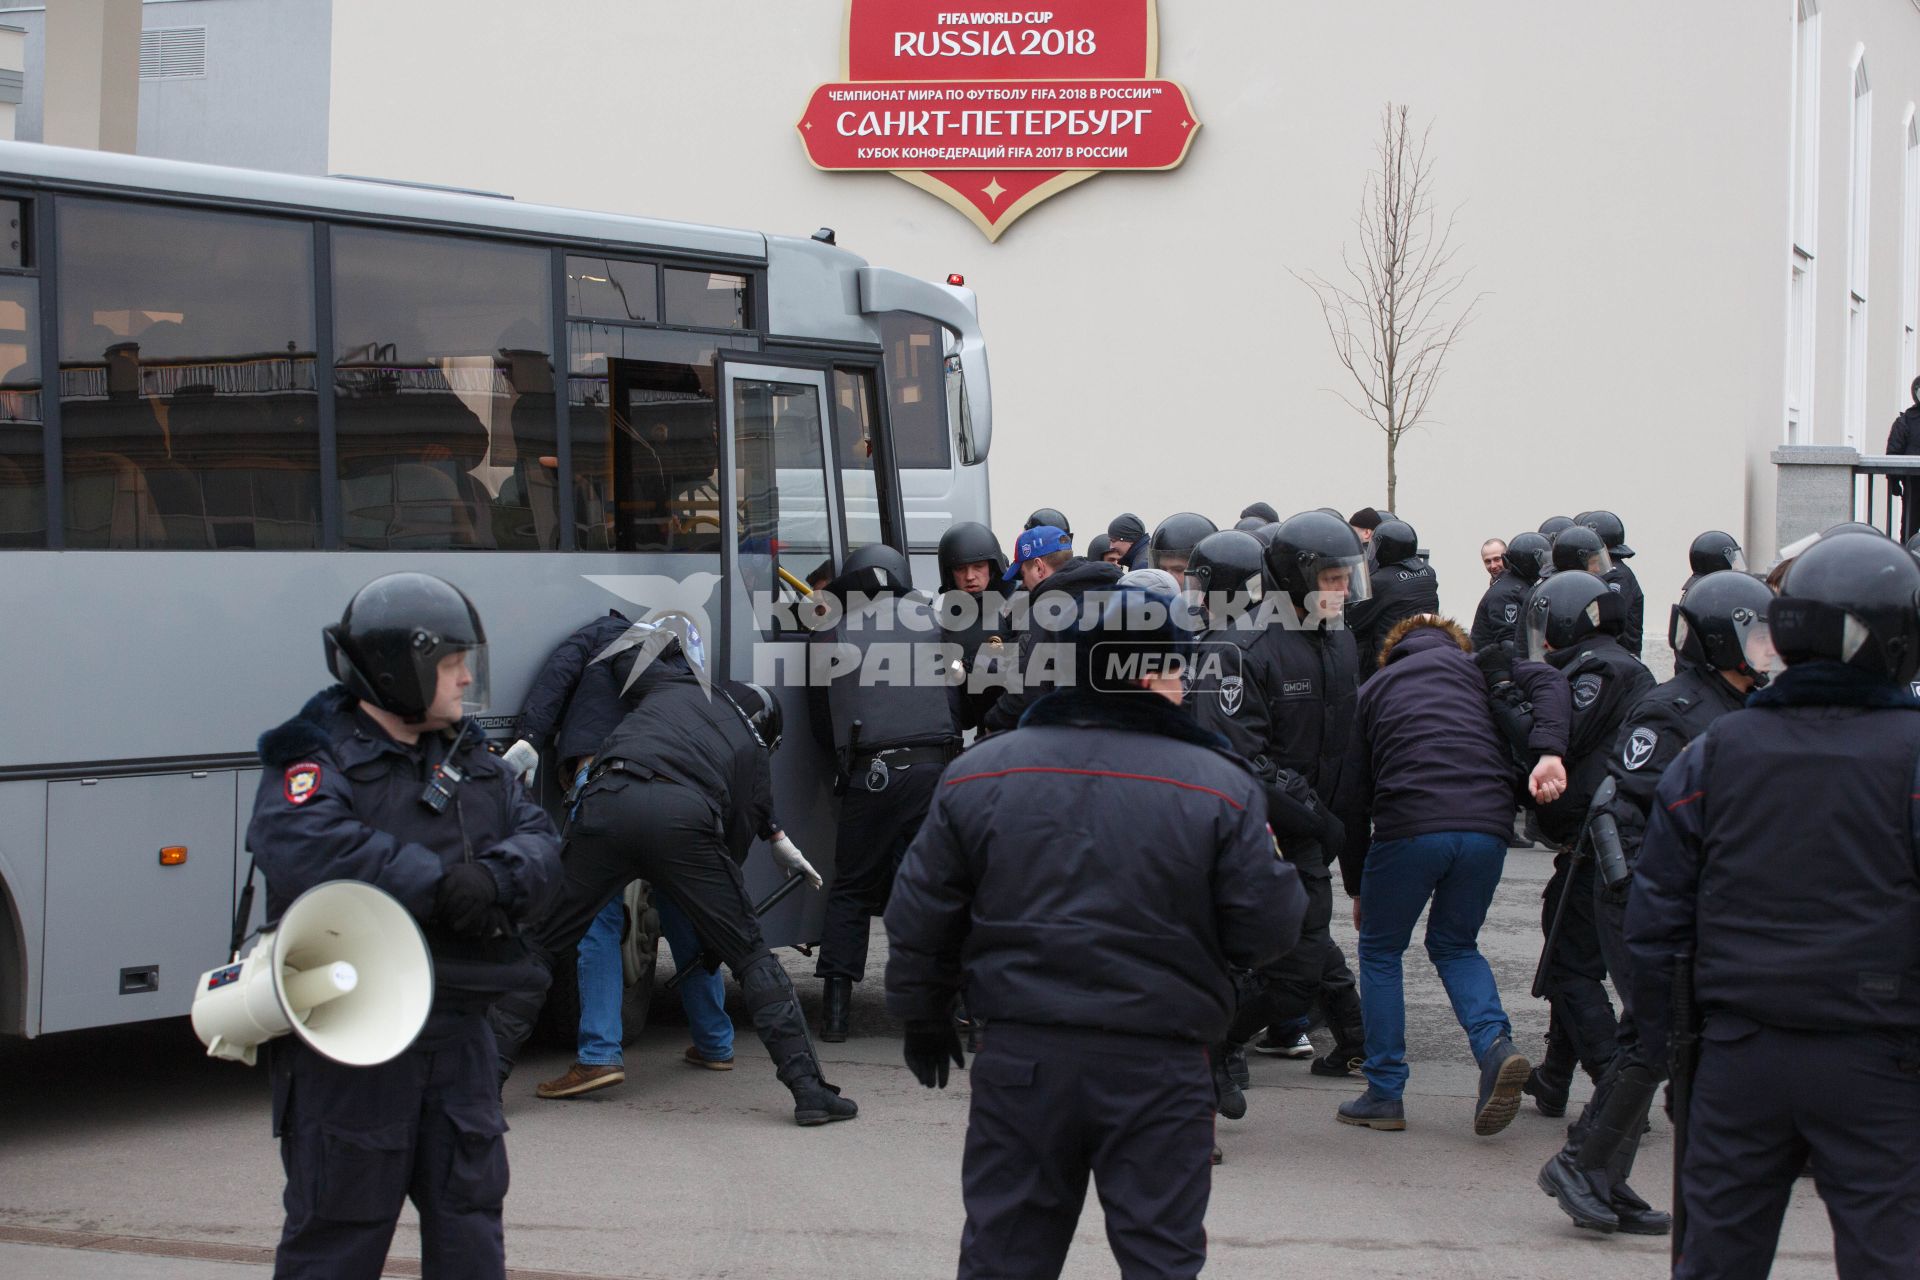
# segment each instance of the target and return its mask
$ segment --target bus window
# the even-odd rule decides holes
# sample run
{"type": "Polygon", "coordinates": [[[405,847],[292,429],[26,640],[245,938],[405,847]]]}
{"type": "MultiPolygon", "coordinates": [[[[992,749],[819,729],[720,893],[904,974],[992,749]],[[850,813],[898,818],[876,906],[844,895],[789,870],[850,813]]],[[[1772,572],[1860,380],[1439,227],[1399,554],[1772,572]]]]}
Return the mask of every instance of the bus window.
{"type": "Polygon", "coordinates": [[[835,368],[833,376],[833,403],[834,443],[846,523],[847,551],[880,543],[899,545],[894,538],[886,484],[884,445],[881,439],[874,373],[869,369],[835,368]]]}
{"type": "Polygon", "coordinates": [[[542,250],[433,235],[340,228],[333,232],[336,409],[343,542],[350,547],[381,549],[551,549],[560,546],[551,352],[550,256],[542,250]]]}
{"type": "Polygon", "coordinates": [[[650,323],[659,319],[658,270],[654,265],[608,259],[567,256],[567,315],[625,322],[650,323]]]}
{"type": "Polygon", "coordinates": [[[733,383],[733,413],[740,512],[740,561],[744,587],[751,592],[786,595],[777,571],[782,567],[802,579],[832,554],[819,388],[812,384],[742,378],[733,383]]]}
{"type": "Polygon", "coordinates": [[[739,330],[747,328],[747,280],[739,274],[667,268],[664,273],[665,320],[668,324],[698,327],[739,330]]]}
{"type": "Polygon", "coordinates": [[[318,544],[318,431],[313,358],[312,231],[306,223],[90,200],[62,199],[58,206],[59,349],[66,546],[84,548],[309,548],[318,544]]]}
{"type": "Polygon", "coordinates": [[[717,351],[753,349],[754,340],[570,322],[568,395],[577,542],[582,550],[686,552],[718,556],[722,538],[718,487],[720,455],[715,386],[717,351]]]}
{"type": "Polygon", "coordinates": [[[46,505],[41,408],[38,285],[35,279],[0,275],[0,547],[21,548],[46,546],[46,505]]]}
{"type": "Polygon", "coordinates": [[[939,325],[931,320],[901,312],[887,312],[878,319],[885,353],[890,432],[895,464],[899,469],[947,469],[952,465],[947,433],[944,337],[939,325]]]}

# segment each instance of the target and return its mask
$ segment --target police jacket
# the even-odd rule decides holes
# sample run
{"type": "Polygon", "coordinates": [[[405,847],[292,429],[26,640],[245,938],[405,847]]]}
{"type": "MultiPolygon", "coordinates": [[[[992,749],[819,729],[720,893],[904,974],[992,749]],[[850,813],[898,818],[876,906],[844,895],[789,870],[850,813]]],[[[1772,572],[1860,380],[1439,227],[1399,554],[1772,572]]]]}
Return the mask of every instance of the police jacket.
{"type": "Polygon", "coordinates": [[[1607,573],[1601,577],[1609,588],[1622,597],[1624,623],[1620,639],[1620,645],[1636,658],[1642,654],[1645,604],[1643,591],[1631,568],[1624,561],[1615,559],[1607,573]]]}
{"type": "Polygon", "coordinates": [[[1478,605],[1469,636],[1476,651],[1483,651],[1495,645],[1514,641],[1519,618],[1533,587],[1509,572],[1503,572],[1490,586],[1478,605]]]}
{"type": "Polygon", "coordinates": [[[944,591],[934,604],[945,642],[958,646],[967,682],[956,690],[955,709],[960,729],[974,729],[1006,688],[996,680],[1003,662],[1010,672],[1015,661],[1017,643],[1009,621],[1007,597],[991,588],[974,596],[956,589],[944,591]]]}
{"type": "Polygon", "coordinates": [[[1054,674],[1073,670],[1071,646],[1064,633],[1078,615],[1079,602],[1086,593],[1112,588],[1124,574],[1122,566],[1074,557],[1043,581],[1034,591],[1013,597],[1012,625],[1018,634],[1018,681],[998,698],[982,717],[979,727],[988,734],[1013,728],[1030,705],[1057,684],[1054,674]]]}
{"type": "Polygon", "coordinates": [[[1378,670],[1380,653],[1387,635],[1404,619],[1418,614],[1439,612],[1437,577],[1425,558],[1416,555],[1404,561],[1375,568],[1371,575],[1373,593],[1369,599],[1350,606],[1348,613],[1348,627],[1353,631],[1358,650],[1360,680],[1366,681],[1378,670]]]}
{"type": "Polygon", "coordinates": [[[981,742],[947,767],[925,822],[904,857],[885,916],[890,951],[886,974],[887,1008],[904,1019],[942,1019],[962,989],[970,1011],[989,1020],[1085,1028],[1211,1044],[1224,1036],[1235,1004],[1230,969],[1255,969],[1293,947],[1306,902],[1294,870],[1276,857],[1259,780],[1215,738],[1161,698],[1060,690],[1035,703],[1017,731],[981,742]]]}
{"type": "Polygon", "coordinates": [[[614,682],[587,680],[592,661],[625,633],[632,624],[615,610],[577,629],[551,653],[526,697],[519,725],[519,735],[537,748],[553,745],[557,758],[563,762],[592,755],[624,714],[614,682]]]}
{"type": "Polygon", "coordinates": [[[1239,651],[1238,673],[1222,668],[1219,677],[1197,681],[1192,706],[1197,723],[1222,737],[1263,774],[1270,766],[1302,774],[1321,800],[1331,805],[1338,793],[1353,728],[1357,680],[1355,638],[1346,628],[1294,630],[1275,620],[1262,627],[1234,628],[1209,633],[1212,638],[1233,644],[1239,651]]]}
{"type": "Polygon", "coordinates": [[[736,862],[745,859],[755,836],[771,839],[779,828],[775,818],[769,755],[719,682],[705,689],[682,658],[671,655],[656,660],[636,678],[631,696],[634,704],[598,751],[601,766],[615,760],[693,790],[706,801],[736,862]]]}
{"type": "Polygon", "coordinates": [[[1607,765],[1616,783],[1616,795],[1608,811],[1615,819],[1623,850],[1630,864],[1638,857],[1655,791],[1664,772],[1688,743],[1701,735],[1717,719],[1744,706],[1746,698],[1712,668],[1689,665],[1645,695],[1628,712],[1607,765]]]}
{"type": "MultiPolygon", "coordinates": [[[[1907,408],[1897,416],[1890,430],[1886,451],[1887,455],[1898,456],[1920,454],[1920,403],[1907,408]]],[[[1899,477],[1889,477],[1891,493],[1898,494],[1903,493],[1903,480],[1899,477]]]]}
{"type": "Polygon", "coordinates": [[[1920,700],[1909,690],[1833,662],[1797,665],[1750,699],[1748,708],[1723,716],[1684,750],[1660,783],[1627,904],[1625,937],[1632,956],[1635,1019],[1651,1053],[1663,1055],[1676,952],[1693,952],[1696,1002],[1710,1027],[1719,1016],[1812,1031],[1920,1032],[1920,817],[1920,700]]]}
{"type": "Polygon", "coordinates": [[[1542,830],[1557,844],[1567,845],[1579,839],[1594,792],[1605,777],[1621,727],[1629,710],[1656,686],[1651,673],[1612,636],[1598,632],[1567,649],[1549,652],[1546,662],[1560,671],[1570,686],[1572,718],[1564,761],[1568,777],[1567,789],[1558,800],[1537,810],[1542,830]]]}
{"type": "Polygon", "coordinates": [[[258,748],[264,766],[246,839],[267,888],[266,920],[275,922],[297,896],[320,883],[343,879],[367,882],[393,895],[421,922],[436,961],[436,1010],[462,999],[504,991],[524,981],[525,951],[517,938],[481,942],[453,937],[433,921],[436,892],[447,868],[471,859],[492,875],[501,907],[517,922],[538,913],[559,873],[559,836],[551,820],[472,728],[452,761],[465,776],[444,811],[436,813],[420,799],[433,767],[444,762],[453,734],[427,734],[414,746],[397,742],[359,708],[353,695],[337,684],[312,698],[296,717],[262,735],[258,748]]]}
{"type": "MultiPolygon", "coordinates": [[[[1372,840],[1392,840],[1442,832],[1470,832],[1510,837],[1516,800],[1511,762],[1490,710],[1485,678],[1469,653],[1470,642],[1455,624],[1438,619],[1410,618],[1388,635],[1381,672],[1360,691],[1348,770],[1358,806],[1370,822],[1372,840]]],[[[1559,754],[1565,747],[1567,689],[1558,673],[1541,664],[1519,663],[1512,676],[1535,705],[1533,749],[1559,754]]],[[[1343,882],[1349,895],[1358,895],[1368,840],[1350,840],[1340,859],[1343,882]]],[[[1356,834],[1366,835],[1364,821],[1356,834]]]]}
{"type": "Polygon", "coordinates": [[[808,637],[808,706],[811,731],[824,754],[863,757],[885,749],[944,746],[959,738],[957,703],[946,662],[928,665],[948,642],[925,598],[915,593],[888,593],[869,598],[853,595],[840,622],[808,637]]]}

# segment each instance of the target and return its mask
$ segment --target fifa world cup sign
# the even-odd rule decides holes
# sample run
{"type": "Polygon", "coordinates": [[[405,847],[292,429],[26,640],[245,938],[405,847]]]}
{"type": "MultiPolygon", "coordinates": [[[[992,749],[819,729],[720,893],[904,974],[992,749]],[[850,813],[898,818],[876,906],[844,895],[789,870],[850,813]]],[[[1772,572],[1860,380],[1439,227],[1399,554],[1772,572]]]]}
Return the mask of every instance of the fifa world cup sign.
{"type": "Polygon", "coordinates": [[[1169,170],[1182,163],[1200,126],[1184,87],[1158,77],[1157,0],[1048,0],[1044,9],[962,10],[956,0],[849,0],[841,80],[817,87],[796,127],[813,165],[827,171],[887,171],[943,199],[964,214],[991,240],[1044,200],[1105,171],[1169,170]]]}

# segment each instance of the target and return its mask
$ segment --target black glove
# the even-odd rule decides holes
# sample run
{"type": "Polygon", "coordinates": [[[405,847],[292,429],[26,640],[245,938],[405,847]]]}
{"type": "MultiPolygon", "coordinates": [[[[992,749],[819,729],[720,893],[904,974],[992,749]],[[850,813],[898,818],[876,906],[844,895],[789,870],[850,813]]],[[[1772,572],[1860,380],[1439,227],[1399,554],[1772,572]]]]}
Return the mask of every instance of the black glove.
{"type": "Polygon", "coordinates": [[[1496,644],[1474,652],[1473,658],[1489,688],[1512,680],[1513,652],[1505,644],[1496,644]]]}
{"type": "Polygon", "coordinates": [[[1330,868],[1345,850],[1348,838],[1346,824],[1330,809],[1323,809],[1321,840],[1323,847],[1323,854],[1327,864],[1330,868]]]}
{"type": "Polygon", "coordinates": [[[906,1027],[904,1039],[904,1059],[909,1068],[922,1085],[929,1088],[945,1088],[948,1082],[949,1062],[964,1069],[965,1061],[959,1036],[950,1019],[939,1021],[910,1021],[906,1027]]]}
{"type": "Polygon", "coordinates": [[[465,862],[456,865],[445,873],[436,891],[434,919],[445,924],[456,934],[464,936],[478,936],[487,921],[488,911],[497,901],[497,886],[491,874],[477,863],[465,862]]]}

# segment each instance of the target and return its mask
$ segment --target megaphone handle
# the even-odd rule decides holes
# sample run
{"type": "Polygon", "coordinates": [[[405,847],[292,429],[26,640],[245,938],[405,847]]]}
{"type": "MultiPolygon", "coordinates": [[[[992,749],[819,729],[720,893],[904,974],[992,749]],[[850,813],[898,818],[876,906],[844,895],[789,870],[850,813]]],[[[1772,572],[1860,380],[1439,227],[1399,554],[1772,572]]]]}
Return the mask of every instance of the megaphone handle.
{"type": "Polygon", "coordinates": [[[247,923],[251,917],[255,891],[255,876],[257,859],[249,849],[249,862],[246,877],[239,897],[230,935],[230,962],[239,958],[239,952],[247,937],[247,923]]]}

